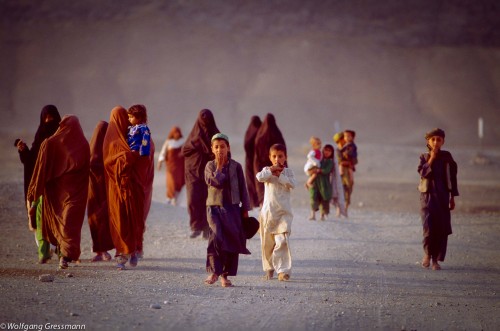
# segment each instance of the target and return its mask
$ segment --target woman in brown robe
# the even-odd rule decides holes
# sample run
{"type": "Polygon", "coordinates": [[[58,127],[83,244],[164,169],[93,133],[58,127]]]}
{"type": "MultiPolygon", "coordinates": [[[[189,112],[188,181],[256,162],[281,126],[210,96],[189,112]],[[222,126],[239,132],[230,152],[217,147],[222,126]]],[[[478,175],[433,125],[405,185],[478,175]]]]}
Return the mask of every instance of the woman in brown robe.
{"type": "Polygon", "coordinates": [[[208,161],[212,159],[213,155],[211,151],[211,137],[215,134],[220,132],[216,125],[214,117],[211,111],[203,108],[200,112],[191,132],[187,138],[182,150],[185,160],[185,178],[188,210],[190,217],[190,227],[192,232],[190,238],[195,238],[203,233],[204,238],[208,238],[208,227],[206,205],[207,192],[208,188],[204,177],[205,167],[208,161]]]}
{"type": "MultiPolygon", "coordinates": [[[[255,137],[255,142],[254,171],[256,175],[259,172],[266,166],[270,166],[272,165],[269,158],[269,149],[274,144],[282,144],[286,146],[285,141],[281,132],[276,123],[275,116],[269,112],[264,119],[255,137]]],[[[256,182],[256,188],[259,204],[262,205],[264,197],[264,183],[256,182]]]]}
{"type": "Polygon", "coordinates": [[[258,116],[252,116],[251,120],[244,137],[245,161],[245,177],[248,191],[249,195],[251,208],[259,207],[259,202],[257,193],[256,188],[257,181],[255,175],[254,166],[255,142],[255,138],[258,131],[262,123],[258,116]]]}
{"type": "Polygon", "coordinates": [[[88,192],[90,154],[89,145],[84,135],[77,116],[72,115],[66,115],[59,124],[59,128],[54,135],[46,139],[41,146],[27,194],[27,200],[29,205],[43,195],[43,220],[42,229],[44,237],[51,243],[57,246],[60,257],[59,267],[63,269],[68,268],[68,262],[77,261],[80,256],[81,231],[84,219],[88,192]]]}
{"type": "Polygon", "coordinates": [[[182,153],[182,148],[184,141],[180,127],[174,126],[171,130],[165,142],[164,143],[158,158],[158,170],[160,170],[163,162],[166,162],[166,193],[168,204],[176,205],[177,201],[177,197],[185,183],[184,161],[184,157],[182,153]]]}
{"type": "Polygon", "coordinates": [[[111,255],[106,251],[114,249],[114,247],[109,228],[109,224],[108,207],[106,191],[106,185],[104,173],[103,148],[103,143],[108,125],[106,121],[100,121],[96,126],[90,142],[90,175],[89,190],[87,206],[87,213],[89,226],[93,244],[92,249],[95,255],[90,262],[107,261],[111,260],[111,255]]]}
{"type": "Polygon", "coordinates": [[[143,245],[143,235],[145,228],[145,220],[151,204],[153,178],[154,174],[154,165],[152,161],[154,154],[154,145],[151,141],[150,156],[142,156],[131,151],[126,138],[129,124],[127,111],[119,105],[112,110],[108,127],[103,144],[103,152],[108,202],[108,209],[110,221],[110,232],[116,251],[117,269],[125,269],[125,263],[130,259],[130,266],[135,267],[142,253],[143,245]]]}

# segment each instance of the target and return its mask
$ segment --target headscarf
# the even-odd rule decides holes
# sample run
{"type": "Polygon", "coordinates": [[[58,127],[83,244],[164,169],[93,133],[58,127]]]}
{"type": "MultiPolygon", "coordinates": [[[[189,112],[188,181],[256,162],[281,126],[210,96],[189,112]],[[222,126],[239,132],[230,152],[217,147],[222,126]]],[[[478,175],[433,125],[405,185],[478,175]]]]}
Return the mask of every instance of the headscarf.
{"type": "Polygon", "coordinates": [[[27,198],[30,202],[37,200],[43,194],[43,219],[42,228],[43,236],[53,244],[59,246],[62,256],[76,261],[80,255],[80,246],[81,230],[85,213],[89,180],[90,156],[89,146],[77,117],[73,115],[67,115],[62,119],[57,131],[42,143],[28,191],[27,198]]]}
{"type": "Polygon", "coordinates": [[[87,214],[92,240],[92,252],[102,252],[110,250],[114,248],[109,229],[108,201],[106,193],[106,186],[104,170],[103,147],[104,138],[106,134],[108,123],[104,121],[100,121],[96,126],[90,142],[90,173],[89,190],[87,206],[87,214]]]}
{"type": "Polygon", "coordinates": [[[256,188],[256,180],[254,168],[255,140],[258,131],[262,124],[261,119],[257,116],[252,116],[244,137],[245,161],[245,177],[251,204],[252,208],[259,206],[258,198],[256,188]]]}
{"type": "Polygon", "coordinates": [[[177,131],[179,134],[179,139],[183,137],[181,129],[177,126],[174,126],[170,131],[167,137],[167,139],[174,139],[174,135],[177,131]]]}
{"type": "MultiPolygon", "coordinates": [[[[264,119],[256,135],[255,142],[254,170],[255,174],[261,171],[264,167],[272,165],[272,164],[269,158],[269,149],[274,144],[283,144],[286,148],[286,144],[282,134],[276,123],[275,116],[269,112],[264,119]]],[[[260,205],[263,201],[264,195],[264,184],[257,181],[256,185],[260,205]]]]}

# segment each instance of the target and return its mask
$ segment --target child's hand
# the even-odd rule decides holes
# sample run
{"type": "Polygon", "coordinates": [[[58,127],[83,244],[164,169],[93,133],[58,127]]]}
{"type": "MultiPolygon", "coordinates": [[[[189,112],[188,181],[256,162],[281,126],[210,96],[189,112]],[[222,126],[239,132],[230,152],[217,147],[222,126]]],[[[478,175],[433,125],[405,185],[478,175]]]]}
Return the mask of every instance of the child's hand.
{"type": "Polygon", "coordinates": [[[283,166],[279,164],[269,167],[273,175],[279,177],[284,168],[284,166],[283,166]]]}

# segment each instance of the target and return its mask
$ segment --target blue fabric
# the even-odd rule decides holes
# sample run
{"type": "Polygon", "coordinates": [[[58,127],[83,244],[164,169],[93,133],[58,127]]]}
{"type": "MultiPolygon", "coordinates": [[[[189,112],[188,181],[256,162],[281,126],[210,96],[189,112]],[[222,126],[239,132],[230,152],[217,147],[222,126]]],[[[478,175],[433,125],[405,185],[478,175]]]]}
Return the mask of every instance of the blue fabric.
{"type": "Polygon", "coordinates": [[[139,152],[139,155],[144,156],[149,156],[150,154],[151,136],[149,128],[146,124],[139,124],[134,126],[129,127],[129,131],[127,141],[132,151],[139,152]]]}

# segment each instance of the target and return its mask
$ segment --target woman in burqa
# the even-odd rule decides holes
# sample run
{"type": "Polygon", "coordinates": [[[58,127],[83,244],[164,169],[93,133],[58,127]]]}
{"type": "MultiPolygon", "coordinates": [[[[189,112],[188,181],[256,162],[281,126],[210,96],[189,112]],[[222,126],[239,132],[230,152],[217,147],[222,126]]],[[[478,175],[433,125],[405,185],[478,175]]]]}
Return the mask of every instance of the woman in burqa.
{"type": "Polygon", "coordinates": [[[154,145],[151,140],[150,156],[141,156],[137,153],[132,152],[127,142],[127,129],[129,124],[127,111],[119,105],[111,111],[110,120],[103,144],[103,154],[107,191],[110,232],[116,251],[117,268],[121,270],[125,269],[125,263],[129,262],[132,267],[137,266],[138,260],[143,254],[143,236],[145,229],[145,221],[150,208],[152,195],[152,185],[154,174],[154,166],[153,162],[154,152],[154,145]]]}
{"type": "Polygon", "coordinates": [[[207,188],[204,175],[206,163],[212,159],[213,155],[211,151],[211,137],[215,134],[220,132],[216,125],[214,117],[211,111],[207,109],[204,109],[199,112],[198,117],[192,129],[183,146],[182,152],[185,158],[185,179],[188,210],[190,217],[190,227],[192,232],[189,238],[195,238],[203,233],[204,238],[208,238],[208,226],[206,210],[207,188]]]}
{"type": "MultiPolygon", "coordinates": [[[[269,150],[272,145],[278,143],[286,146],[285,141],[281,132],[276,123],[275,116],[269,112],[264,119],[256,135],[255,140],[254,169],[255,175],[259,172],[266,166],[272,166],[271,162],[269,158],[269,150]]],[[[264,197],[264,183],[256,182],[256,188],[259,205],[262,205],[264,197]]]]}
{"type": "Polygon", "coordinates": [[[66,115],[61,121],[59,127],[55,134],[44,141],[41,146],[27,194],[27,199],[29,206],[41,196],[43,196],[42,211],[43,215],[42,222],[42,228],[43,236],[52,244],[57,246],[60,258],[58,266],[62,269],[67,268],[69,262],[78,260],[80,256],[81,231],[84,219],[88,192],[90,161],[90,149],[77,117],[73,115],[66,115]]]}
{"type": "Polygon", "coordinates": [[[158,157],[158,170],[160,170],[162,163],[166,163],[166,196],[169,204],[176,205],[178,196],[185,183],[184,157],[182,153],[182,147],[184,143],[184,139],[180,127],[174,126],[169,133],[167,138],[163,145],[158,157]]]}
{"type": "Polygon", "coordinates": [[[252,116],[251,120],[245,134],[244,138],[245,160],[245,177],[248,191],[249,195],[251,208],[259,207],[259,202],[256,187],[257,180],[256,180],[254,168],[255,141],[256,135],[262,123],[258,116],[252,116]]]}
{"type": "Polygon", "coordinates": [[[61,118],[57,108],[53,105],[47,105],[42,108],[40,116],[40,122],[33,142],[31,148],[28,148],[27,144],[21,140],[16,141],[16,146],[18,149],[20,159],[24,166],[24,192],[25,202],[28,189],[41,144],[47,138],[53,135],[57,130],[61,121],[61,118]]]}
{"type": "MultiPolygon", "coordinates": [[[[24,200],[23,204],[26,206],[27,193],[30,182],[41,144],[47,138],[53,135],[58,129],[61,118],[57,108],[53,105],[46,105],[41,110],[39,127],[36,132],[34,140],[30,149],[24,141],[20,140],[16,140],[16,146],[18,149],[20,159],[24,167],[24,200]]],[[[35,231],[35,237],[37,241],[38,251],[38,261],[42,264],[46,263],[51,258],[50,243],[44,239],[42,232],[42,209],[41,198],[35,202],[36,212],[34,223],[31,225],[31,229],[35,231]]]]}
{"type": "Polygon", "coordinates": [[[109,228],[109,222],[108,207],[106,191],[106,185],[104,172],[103,145],[104,139],[108,125],[106,121],[100,121],[96,126],[90,142],[90,172],[89,191],[87,205],[87,214],[90,231],[92,239],[92,251],[96,254],[90,261],[94,262],[106,260],[107,261],[111,260],[111,256],[107,251],[114,249],[114,247],[109,228]]]}

